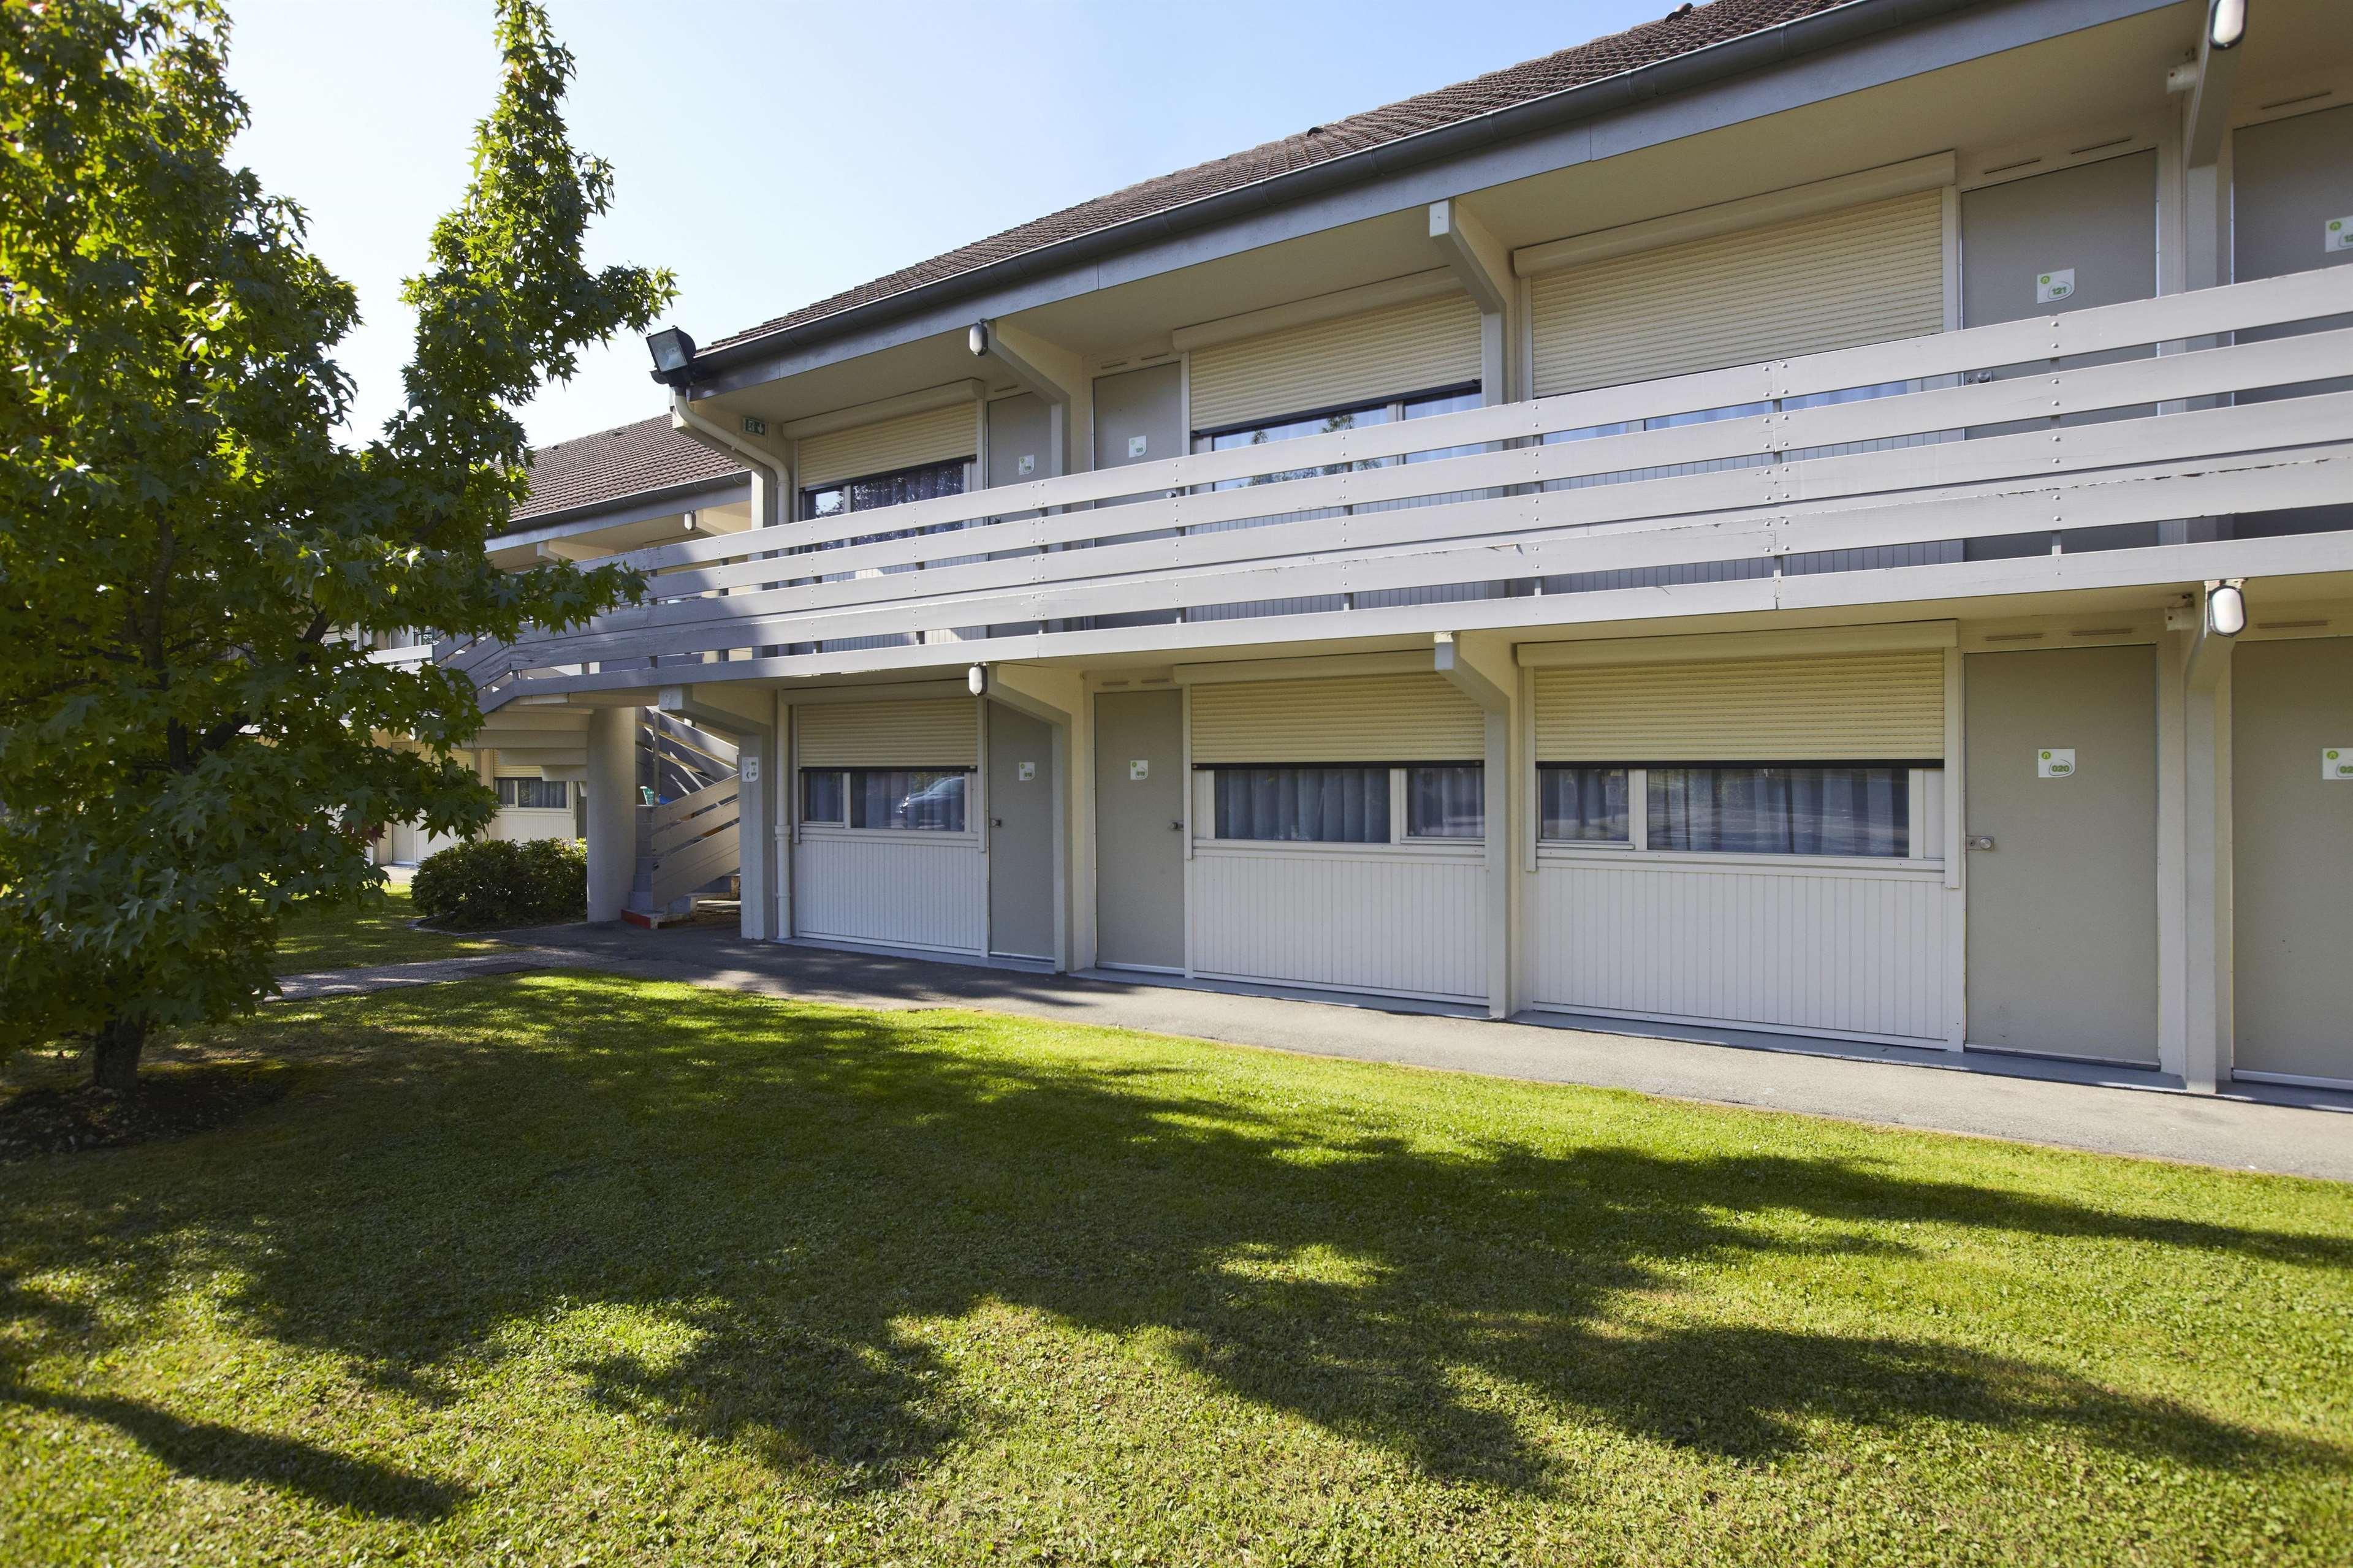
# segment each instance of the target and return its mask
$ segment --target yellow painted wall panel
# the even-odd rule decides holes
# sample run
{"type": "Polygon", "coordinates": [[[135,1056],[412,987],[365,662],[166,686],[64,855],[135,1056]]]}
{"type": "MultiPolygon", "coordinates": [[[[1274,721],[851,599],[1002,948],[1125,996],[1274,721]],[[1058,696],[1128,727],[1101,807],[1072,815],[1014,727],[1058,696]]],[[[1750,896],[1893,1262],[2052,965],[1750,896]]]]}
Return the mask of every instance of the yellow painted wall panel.
{"type": "Polygon", "coordinates": [[[1644,665],[1593,665],[1538,670],[1534,719],[1538,760],[1545,762],[1730,762],[1938,759],[1944,752],[1943,652],[1925,649],[1842,655],[1644,665]]]}
{"type": "Polygon", "coordinates": [[[1192,756],[1195,763],[1240,763],[1476,762],[1484,756],[1484,713],[1438,674],[1410,675],[1201,684],[1192,687],[1192,756]]]}

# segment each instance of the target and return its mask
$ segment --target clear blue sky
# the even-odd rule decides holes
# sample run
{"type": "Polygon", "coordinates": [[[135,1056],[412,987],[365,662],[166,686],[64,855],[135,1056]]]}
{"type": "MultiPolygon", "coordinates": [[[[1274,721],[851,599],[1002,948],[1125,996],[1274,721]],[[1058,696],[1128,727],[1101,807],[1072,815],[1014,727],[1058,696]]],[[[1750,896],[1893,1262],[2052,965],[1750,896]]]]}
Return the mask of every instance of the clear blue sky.
{"type": "MultiPolygon", "coordinates": [[[[670,266],[681,284],[671,318],[704,342],[995,231],[1112,189],[1663,15],[1668,0],[1283,0],[1283,4],[1127,0],[758,4],[720,0],[551,0],[555,26],[580,65],[568,110],[575,143],[617,166],[617,202],[590,240],[591,258],[670,266]]],[[[238,151],[269,187],[308,208],[314,250],[359,289],[365,322],[341,352],[360,389],[356,427],[373,434],[396,399],[410,325],[396,298],[400,279],[418,268],[428,226],[462,188],[472,123],[488,108],[495,78],[486,0],[229,0],[237,28],[230,73],[256,117],[238,151]]],[[[573,384],[547,389],[524,414],[539,445],[654,415],[663,405],[634,339],[593,354],[573,384]]]]}

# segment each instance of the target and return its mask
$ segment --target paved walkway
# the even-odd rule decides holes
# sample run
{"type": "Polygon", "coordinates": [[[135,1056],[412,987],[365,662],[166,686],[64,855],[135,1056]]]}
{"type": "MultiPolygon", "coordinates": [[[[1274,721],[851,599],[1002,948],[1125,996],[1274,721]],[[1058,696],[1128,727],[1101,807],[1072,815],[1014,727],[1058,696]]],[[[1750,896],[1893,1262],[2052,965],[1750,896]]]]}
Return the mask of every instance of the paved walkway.
{"type": "Polygon", "coordinates": [[[313,972],[280,976],[280,996],[291,1000],[308,1000],[406,987],[549,966],[555,960],[543,950],[524,948],[510,952],[475,954],[435,960],[313,972]]]}
{"type": "Polygon", "coordinates": [[[694,925],[661,931],[579,925],[501,934],[526,952],[288,978],[287,994],[311,997],[530,967],[568,965],[766,994],[877,1008],[970,1006],[1074,1024],[1121,1026],[1282,1050],[1548,1081],[1627,1089],[1645,1093],[2240,1168],[2353,1181],[2353,1095],[2192,1096],[2171,1090],[2158,1075],[1876,1047],[1854,1047],[1728,1032],[1679,1038],[1626,1035],[1556,1021],[1494,1022],[1443,1009],[1244,993],[1233,987],[1141,983],[1107,975],[1061,976],[744,941],[731,930],[694,925]]]}

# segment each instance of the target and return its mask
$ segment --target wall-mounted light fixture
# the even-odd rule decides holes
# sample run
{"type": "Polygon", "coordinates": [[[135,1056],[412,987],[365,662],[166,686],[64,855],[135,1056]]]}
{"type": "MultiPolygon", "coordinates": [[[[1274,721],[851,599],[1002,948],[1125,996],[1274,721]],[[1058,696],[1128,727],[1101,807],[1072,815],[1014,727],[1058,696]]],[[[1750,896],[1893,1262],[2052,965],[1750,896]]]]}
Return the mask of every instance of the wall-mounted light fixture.
{"type": "Polygon", "coordinates": [[[2236,46],[2242,38],[2246,14],[2246,0],[2211,0],[2207,34],[2208,46],[2213,50],[2227,50],[2236,46]]]}
{"type": "Polygon", "coordinates": [[[2242,580],[2211,580],[2206,585],[2206,615],[2208,629],[2214,635],[2225,637],[2235,637],[2246,626],[2246,610],[2242,580]]]}
{"type": "Polygon", "coordinates": [[[987,354],[989,345],[989,331],[987,321],[976,321],[968,328],[967,345],[972,355],[976,357],[981,357],[987,354]]]}
{"type": "Polygon", "coordinates": [[[967,683],[970,693],[976,698],[986,694],[987,684],[987,666],[980,664],[974,664],[968,669],[967,683]]]}
{"type": "Polygon", "coordinates": [[[681,329],[671,327],[648,335],[646,342],[654,364],[653,379],[666,384],[672,383],[690,366],[696,352],[696,344],[692,337],[681,329]]]}

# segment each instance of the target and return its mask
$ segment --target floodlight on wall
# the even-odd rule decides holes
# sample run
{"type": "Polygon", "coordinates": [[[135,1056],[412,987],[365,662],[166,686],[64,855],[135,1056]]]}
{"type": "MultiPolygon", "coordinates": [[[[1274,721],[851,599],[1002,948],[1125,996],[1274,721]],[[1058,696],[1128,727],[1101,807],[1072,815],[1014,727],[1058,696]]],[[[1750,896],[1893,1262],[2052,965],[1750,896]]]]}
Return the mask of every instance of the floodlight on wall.
{"type": "Polygon", "coordinates": [[[2242,37],[2246,14],[2246,0],[2211,0],[2207,35],[2208,46],[2214,50],[2227,50],[2236,46],[2242,37]]]}
{"type": "Polygon", "coordinates": [[[692,337],[681,329],[672,327],[647,335],[646,342],[654,363],[653,379],[667,384],[672,383],[688,369],[696,353],[696,344],[692,337]]]}
{"type": "Polygon", "coordinates": [[[989,331],[987,321],[976,321],[968,328],[967,345],[972,355],[977,358],[987,355],[989,345],[989,331]]]}
{"type": "Polygon", "coordinates": [[[2219,580],[2208,583],[2206,594],[2207,626],[2212,634],[2224,637],[2235,637],[2246,626],[2246,609],[2242,580],[2219,580]]]}

